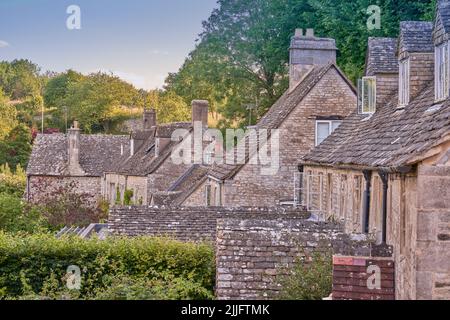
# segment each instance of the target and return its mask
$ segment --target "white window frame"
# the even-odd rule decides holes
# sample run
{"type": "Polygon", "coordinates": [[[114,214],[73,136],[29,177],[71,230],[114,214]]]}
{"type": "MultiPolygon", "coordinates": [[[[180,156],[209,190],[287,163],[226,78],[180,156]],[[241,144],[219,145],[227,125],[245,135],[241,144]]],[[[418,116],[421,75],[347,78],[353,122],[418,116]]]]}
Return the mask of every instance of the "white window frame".
{"type": "Polygon", "coordinates": [[[317,146],[319,145],[318,140],[318,128],[319,124],[328,124],[329,132],[327,138],[341,125],[343,121],[341,120],[316,120],[315,129],[315,146],[317,146]],[[333,124],[335,123],[339,123],[339,126],[334,129],[333,131],[333,124]]]}
{"type": "Polygon", "coordinates": [[[450,47],[450,42],[448,41],[435,47],[435,101],[441,101],[446,99],[449,97],[450,85],[450,47]],[[441,68],[444,67],[444,70],[441,68]]]}
{"type": "Polygon", "coordinates": [[[359,106],[358,104],[359,113],[362,114],[372,114],[376,112],[377,92],[377,81],[376,77],[372,76],[366,76],[361,79],[358,83],[358,100],[359,106]],[[366,108],[364,104],[365,89],[364,82],[368,80],[372,80],[375,82],[373,88],[373,105],[366,108]]]}
{"type": "Polygon", "coordinates": [[[410,59],[408,58],[399,62],[399,105],[400,107],[404,107],[408,105],[410,101],[410,59]]]}

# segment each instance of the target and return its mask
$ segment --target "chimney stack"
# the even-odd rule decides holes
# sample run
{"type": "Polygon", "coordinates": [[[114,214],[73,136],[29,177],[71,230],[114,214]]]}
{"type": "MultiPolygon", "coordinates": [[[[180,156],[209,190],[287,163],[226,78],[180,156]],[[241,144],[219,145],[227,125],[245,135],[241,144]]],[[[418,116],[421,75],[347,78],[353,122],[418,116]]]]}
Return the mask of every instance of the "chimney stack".
{"type": "Polygon", "coordinates": [[[84,175],[85,173],[81,167],[79,162],[80,158],[80,131],[78,121],[74,121],[73,125],[68,131],[68,170],[70,175],[84,175]]]}
{"type": "Polygon", "coordinates": [[[290,53],[290,89],[291,91],[297,87],[297,86],[312,69],[315,65],[325,65],[329,63],[336,63],[336,57],[337,47],[334,39],[324,38],[317,38],[314,34],[314,29],[307,29],[305,36],[302,29],[295,29],[295,35],[291,38],[290,53]]]}
{"type": "Polygon", "coordinates": [[[145,109],[143,115],[143,130],[147,131],[152,129],[152,127],[155,127],[157,123],[156,112],[154,109],[150,109],[150,110],[145,109]]]}
{"type": "Polygon", "coordinates": [[[205,100],[193,100],[192,103],[192,123],[194,126],[195,122],[201,122],[204,128],[208,127],[208,118],[209,102],[205,100]]]}

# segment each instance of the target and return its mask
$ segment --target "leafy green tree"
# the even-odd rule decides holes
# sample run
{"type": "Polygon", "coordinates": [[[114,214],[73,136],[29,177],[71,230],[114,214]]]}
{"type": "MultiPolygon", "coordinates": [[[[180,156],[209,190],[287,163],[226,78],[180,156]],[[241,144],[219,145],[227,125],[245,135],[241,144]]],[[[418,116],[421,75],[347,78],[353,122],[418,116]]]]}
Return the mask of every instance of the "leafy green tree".
{"type": "Polygon", "coordinates": [[[31,152],[31,132],[29,128],[23,124],[19,124],[13,129],[3,141],[0,141],[0,166],[7,163],[10,167],[14,168],[19,165],[23,168],[26,168],[31,152]]]}
{"type": "Polygon", "coordinates": [[[17,124],[17,114],[16,109],[12,105],[8,103],[7,99],[4,95],[0,87],[0,120],[1,118],[0,125],[0,141],[2,141],[17,124]]]}
{"type": "Polygon", "coordinates": [[[340,1],[330,0],[218,0],[218,6],[208,20],[204,22],[199,44],[186,60],[179,72],[170,75],[166,81],[166,89],[174,91],[187,102],[193,98],[202,98],[210,100],[211,104],[223,115],[226,124],[238,123],[242,125],[248,124],[249,113],[246,109],[247,104],[257,104],[256,116],[261,117],[272,104],[288,87],[287,69],[289,57],[288,51],[290,40],[295,28],[315,28],[317,36],[335,38],[339,49],[338,64],[354,82],[362,75],[368,37],[385,36],[394,37],[398,35],[400,21],[411,20],[430,19],[433,15],[433,0],[344,0],[340,1]],[[370,5],[378,5],[381,9],[381,30],[369,30],[367,26],[368,14],[367,10],[370,5]]]}
{"type": "Polygon", "coordinates": [[[27,97],[39,95],[42,85],[39,73],[40,73],[39,67],[35,64],[28,60],[15,60],[11,62],[0,62],[0,86],[9,97],[14,100],[23,99],[27,97]]]}
{"type": "Polygon", "coordinates": [[[78,120],[86,133],[95,132],[108,131],[111,119],[112,121],[111,113],[114,107],[121,106],[132,106],[136,101],[139,93],[132,85],[127,83],[115,76],[103,73],[97,73],[89,75],[81,81],[70,81],[64,99],[60,101],[54,98],[49,101],[57,101],[60,109],[64,105],[68,107],[69,117],[70,120],[78,120]]]}
{"type": "Polygon", "coordinates": [[[12,233],[22,232],[33,233],[45,230],[46,223],[44,217],[43,219],[38,210],[25,204],[21,198],[17,196],[4,193],[0,193],[0,230],[12,233]]]}

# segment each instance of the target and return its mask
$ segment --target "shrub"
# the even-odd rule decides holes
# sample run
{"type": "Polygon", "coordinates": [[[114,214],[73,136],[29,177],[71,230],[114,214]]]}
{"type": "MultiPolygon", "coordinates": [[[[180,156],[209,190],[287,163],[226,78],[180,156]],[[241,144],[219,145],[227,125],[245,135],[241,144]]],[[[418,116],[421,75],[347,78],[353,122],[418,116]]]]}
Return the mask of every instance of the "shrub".
{"type": "Polygon", "coordinates": [[[207,244],[183,243],[163,238],[109,238],[106,242],[97,239],[85,240],[73,237],[58,239],[51,235],[14,236],[0,232],[0,293],[6,299],[39,299],[43,298],[56,299],[101,299],[130,298],[206,299],[212,297],[215,271],[213,248],[207,244]],[[72,265],[80,266],[81,272],[81,289],[69,291],[65,286],[67,268],[72,265]],[[145,287],[152,284],[151,288],[145,287]]]}
{"type": "Polygon", "coordinates": [[[14,173],[11,170],[8,164],[3,164],[5,165],[0,165],[0,193],[5,193],[19,197],[22,197],[25,191],[26,185],[26,174],[22,167],[18,164],[14,173]]]}
{"type": "Polygon", "coordinates": [[[105,204],[105,202],[98,199],[86,192],[79,192],[79,184],[74,181],[52,187],[48,181],[40,181],[34,185],[38,190],[34,193],[40,196],[31,199],[32,202],[37,204],[42,215],[48,222],[50,226],[56,230],[60,229],[65,226],[78,226],[83,227],[93,223],[98,223],[107,218],[108,208],[105,204]]]}
{"type": "Polygon", "coordinates": [[[282,289],[279,298],[283,300],[320,300],[330,295],[332,291],[332,253],[319,253],[317,252],[311,255],[307,255],[297,260],[292,269],[287,276],[281,276],[280,282],[282,289]]]}
{"type": "Polygon", "coordinates": [[[127,189],[124,194],[124,205],[130,205],[134,204],[132,203],[132,199],[134,194],[133,190],[129,190],[127,189]]]}
{"type": "Polygon", "coordinates": [[[37,232],[45,231],[47,224],[45,219],[41,215],[37,208],[25,204],[22,199],[17,197],[17,196],[4,193],[0,193],[0,230],[13,233],[22,232],[32,233],[37,232]]]}

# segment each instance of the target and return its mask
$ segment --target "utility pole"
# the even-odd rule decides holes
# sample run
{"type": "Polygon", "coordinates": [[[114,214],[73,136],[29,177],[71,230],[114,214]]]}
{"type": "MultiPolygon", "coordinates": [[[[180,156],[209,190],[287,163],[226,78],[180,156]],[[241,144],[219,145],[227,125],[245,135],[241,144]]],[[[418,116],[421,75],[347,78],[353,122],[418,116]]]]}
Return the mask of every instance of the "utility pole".
{"type": "Polygon", "coordinates": [[[44,109],[43,92],[43,85],[41,81],[40,86],[40,95],[42,99],[41,104],[41,132],[43,135],[44,131],[44,109]]]}
{"type": "Polygon", "coordinates": [[[68,107],[66,106],[61,107],[63,108],[65,115],[65,133],[67,133],[68,129],[68,107]]]}

